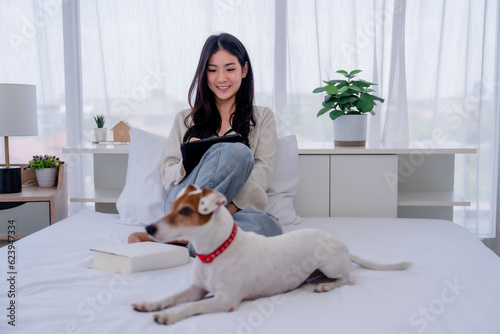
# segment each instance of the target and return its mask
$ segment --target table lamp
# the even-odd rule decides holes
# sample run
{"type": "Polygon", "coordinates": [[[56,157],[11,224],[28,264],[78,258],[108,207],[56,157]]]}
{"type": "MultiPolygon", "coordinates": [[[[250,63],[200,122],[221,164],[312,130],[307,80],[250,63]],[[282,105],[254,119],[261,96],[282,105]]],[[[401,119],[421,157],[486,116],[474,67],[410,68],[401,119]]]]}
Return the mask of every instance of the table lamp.
{"type": "Polygon", "coordinates": [[[0,193],[16,193],[22,191],[21,176],[21,168],[10,166],[8,136],[33,136],[38,135],[36,89],[35,85],[17,84],[0,84],[0,136],[4,136],[5,158],[5,167],[0,167],[0,193]]]}

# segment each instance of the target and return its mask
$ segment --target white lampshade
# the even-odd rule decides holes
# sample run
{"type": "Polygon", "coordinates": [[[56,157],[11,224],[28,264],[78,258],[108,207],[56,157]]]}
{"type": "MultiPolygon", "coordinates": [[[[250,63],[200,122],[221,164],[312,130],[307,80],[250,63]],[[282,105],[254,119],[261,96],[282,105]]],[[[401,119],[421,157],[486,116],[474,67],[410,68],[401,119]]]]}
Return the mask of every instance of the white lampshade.
{"type": "Polygon", "coordinates": [[[34,136],[38,135],[37,107],[36,92],[36,86],[24,84],[0,84],[0,136],[34,136]]]}

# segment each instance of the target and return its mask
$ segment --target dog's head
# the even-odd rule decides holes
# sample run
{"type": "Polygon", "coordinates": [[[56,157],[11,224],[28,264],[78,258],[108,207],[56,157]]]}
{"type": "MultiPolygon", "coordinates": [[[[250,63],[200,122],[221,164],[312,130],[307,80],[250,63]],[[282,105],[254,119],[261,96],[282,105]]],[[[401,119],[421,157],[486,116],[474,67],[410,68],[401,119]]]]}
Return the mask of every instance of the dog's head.
{"type": "Polygon", "coordinates": [[[201,189],[195,185],[191,184],[182,190],[178,197],[173,201],[170,212],[154,223],[146,227],[146,231],[155,239],[162,242],[170,242],[178,240],[189,240],[191,232],[198,227],[203,226],[210,222],[213,214],[227,202],[225,196],[212,189],[205,188],[201,189]]]}

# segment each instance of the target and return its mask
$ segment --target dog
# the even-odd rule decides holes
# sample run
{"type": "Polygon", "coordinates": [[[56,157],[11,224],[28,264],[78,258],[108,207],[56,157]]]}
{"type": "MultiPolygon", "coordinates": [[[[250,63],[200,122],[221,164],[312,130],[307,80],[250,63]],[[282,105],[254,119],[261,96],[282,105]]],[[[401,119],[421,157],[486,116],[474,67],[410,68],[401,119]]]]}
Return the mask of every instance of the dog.
{"type": "Polygon", "coordinates": [[[225,196],[211,189],[188,185],[173,202],[170,212],[162,218],[146,227],[146,231],[154,239],[161,242],[171,242],[177,240],[189,240],[195,248],[197,257],[194,266],[194,275],[192,283],[188,288],[167,298],[154,302],[135,303],[131,306],[137,311],[148,312],[164,310],[153,317],[158,324],[171,324],[194,315],[217,312],[232,312],[238,307],[242,300],[258,298],[282,293],[295,289],[307,280],[313,272],[320,273],[332,280],[318,284],[314,292],[326,292],[346,284],[352,284],[350,272],[352,262],[370,270],[404,270],[411,266],[412,262],[404,262],[393,264],[380,264],[365,260],[349,253],[347,246],[334,236],[319,230],[303,229],[272,237],[267,237],[250,232],[246,232],[237,227],[229,211],[225,208],[226,200],[225,196]],[[210,298],[203,298],[210,293],[214,295],[210,298]]]}

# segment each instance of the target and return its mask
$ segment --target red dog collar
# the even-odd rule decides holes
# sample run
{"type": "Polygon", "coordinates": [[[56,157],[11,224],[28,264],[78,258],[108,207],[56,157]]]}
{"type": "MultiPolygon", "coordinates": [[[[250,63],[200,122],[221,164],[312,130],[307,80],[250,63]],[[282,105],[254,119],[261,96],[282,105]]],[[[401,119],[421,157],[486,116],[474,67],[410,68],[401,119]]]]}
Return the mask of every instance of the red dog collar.
{"type": "Polygon", "coordinates": [[[199,254],[195,252],[196,256],[200,259],[202,263],[210,263],[217,257],[225,251],[234,240],[235,237],[237,232],[238,226],[234,222],[233,228],[231,233],[228,239],[219,246],[216,250],[209,254],[199,254]]]}

